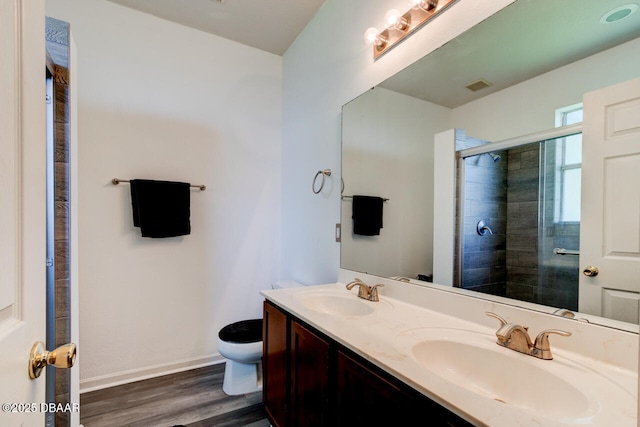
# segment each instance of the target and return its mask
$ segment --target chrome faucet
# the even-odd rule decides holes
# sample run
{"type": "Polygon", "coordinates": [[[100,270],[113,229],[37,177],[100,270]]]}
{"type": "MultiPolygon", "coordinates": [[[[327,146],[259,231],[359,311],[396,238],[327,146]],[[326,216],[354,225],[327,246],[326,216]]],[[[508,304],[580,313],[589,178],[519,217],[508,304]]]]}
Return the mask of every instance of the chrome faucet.
{"type": "Polygon", "coordinates": [[[565,331],[553,329],[545,330],[539,333],[533,343],[528,332],[528,328],[520,325],[508,322],[500,316],[491,312],[486,312],[486,315],[500,320],[501,326],[496,332],[497,344],[502,346],[540,359],[549,360],[553,359],[548,337],[551,334],[557,334],[563,336],[569,336],[572,334],[565,331]]]}
{"type": "Polygon", "coordinates": [[[371,301],[375,302],[379,301],[378,287],[383,287],[383,284],[377,284],[371,287],[367,285],[359,278],[355,278],[354,280],[346,285],[347,290],[351,290],[355,286],[359,286],[358,297],[371,301]]]}
{"type": "Polygon", "coordinates": [[[552,314],[559,316],[570,318],[575,318],[575,313],[567,309],[563,308],[559,308],[554,311],[553,312],[552,314]]]}
{"type": "Polygon", "coordinates": [[[528,333],[528,328],[512,323],[507,323],[500,326],[502,327],[495,332],[498,339],[497,343],[503,346],[522,353],[530,354],[533,344],[528,333]]]}
{"type": "Polygon", "coordinates": [[[368,299],[370,298],[371,290],[369,286],[364,283],[361,279],[357,278],[354,279],[354,280],[346,285],[346,290],[350,290],[355,286],[359,286],[358,297],[369,300],[368,299]]]}
{"type": "Polygon", "coordinates": [[[561,308],[555,310],[552,314],[563,317],[572,318],[573,318],[579,321],[587,323],[591,323],[588,319],[584,318],[577,318],[575,317],[575,313],[567,309],[561,308]]]}

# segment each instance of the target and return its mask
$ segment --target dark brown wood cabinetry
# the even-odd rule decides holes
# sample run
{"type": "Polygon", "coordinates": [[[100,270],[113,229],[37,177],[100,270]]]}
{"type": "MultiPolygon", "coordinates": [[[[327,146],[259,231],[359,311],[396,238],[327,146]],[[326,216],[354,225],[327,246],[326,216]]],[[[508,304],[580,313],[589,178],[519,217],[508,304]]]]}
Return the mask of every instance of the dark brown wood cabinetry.
{"type": "Polygon", "coordinates": [[[288,344],[289,324],[287,315],[272,305],[265,302],[264,306],[263,321],[263,400],[268,417],[274,427],[286,427],[288,392],[288,377],[289,373],[288,360],[288,344]]]}
{"type": "Polygon", "coordinates": [[[319,335],[295,320],[291,321],[290,381],[290,425],[295,426],[321,427],[331,425],[328,418],[330,414],[329,401],[329,342],[319,335]]]}
{"type": "Polygon", "coordinates": [[[408,393],[405,388],[393,383],[364,365],[353,356],[342,350],[338,350],[337,357],[337,413],[336,426],[363,426],[378,425],[390,426],[411,425],[411,420],[421,419],[416,410],[420,408],[418,400],[415,395],[408,393]]]}
{"type": "Polygon", "coordinates": [[[349,426],[385,427],[394,426],[468,427],[472,425],[432,401],[425,396],[300,320],[265,300],[264,309],[263,402],[271,423],[276,427],[349,426]]]}

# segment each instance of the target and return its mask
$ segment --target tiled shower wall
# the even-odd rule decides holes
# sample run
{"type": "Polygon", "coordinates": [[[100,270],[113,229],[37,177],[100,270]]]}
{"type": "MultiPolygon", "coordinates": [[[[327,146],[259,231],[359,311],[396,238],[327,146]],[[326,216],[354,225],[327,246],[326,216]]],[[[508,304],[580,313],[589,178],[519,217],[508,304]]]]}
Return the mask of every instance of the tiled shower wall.
{"type": "MultiPolygon", "coordinates": [[[[578,294],[578,257],[554,255],[553,248],[559,247],[574,250],[579,248],[579,223],[561,223],[554,220],[554,203],[556,188],[556,142],[551,141],[541,148],[540,142],[495,153],[502,157],[497,163],[487,154],[466,158],[464,176],[458,176],[458,184],[464,179],[464,189],[458,189],[458,198],[464,192],[464,211],[462,288],[546,305],[577,310],[578,294]],[[495,234],[480,236],[477,232],[477,222],[483,219],[495,234]],[[544,204],[540,204],[540,188],[544,188],[544,204]]],[[[457,149],[482,145],[483,141],[467,137],[460,130],[457,136],[457,149]]]]}
{"type": "MultiPolygon", "coordinates": [[[[69,24],[55,19],[46,18],[46,46],[48,55],[53,63],[54,73],[54,139],[55,143],[54,166],[54,199],[55,207],[54,228],[55,254],[54,258],[55,302],[55,347],[63,345],[71,341],[70,326],[70,312],[69,303],[70,299],[69,254],[70,229],[69,224],[69,106],[69,69],[68,65],[69,51],[69,24]]],[[[70,380],[70,369],[54,369],[55,377],[55,403],[67,404],[69,400],[70,380]]],[[[70,426],[69,413],[65,412],[55,412],[55,426],[70,426]]]]}
{"type": "Polygon", "coordinates": [[[540,152],[538,144],[529,144],[525,146],[510,149],[508,153],[508,168],[507,210],[506,267],[507,271],[506,296],[520,300],[532,302],[537,302],[538,280],[538,210],[539,188],[539,164],[540,152]]]}
{"type": "MultiPolygon", "coordinates": [[[[504,296],[506,291],[506,206],[507,164],[504,153],[494,153],[501,155],[501,161],[496,162],[487,154],[465,158],[464,185],[464,216],[463,243],[464,253],[462,271],[464,288],[486,293],[504,296]],[[494,233],[480,236],[475,229],[479,220],[484,220],[494,233]]],[[[459,129],[456,134],[457,149],[467,148],[484,144],[484,141],[467,137],[459,129]]],[[[459,176],[458,183],[463,181],[459,176]]],[[[460,188],[457,195],[460,196],[460,188]]],[[[461,239],[457,239],[458,245],[461,239]]]]}

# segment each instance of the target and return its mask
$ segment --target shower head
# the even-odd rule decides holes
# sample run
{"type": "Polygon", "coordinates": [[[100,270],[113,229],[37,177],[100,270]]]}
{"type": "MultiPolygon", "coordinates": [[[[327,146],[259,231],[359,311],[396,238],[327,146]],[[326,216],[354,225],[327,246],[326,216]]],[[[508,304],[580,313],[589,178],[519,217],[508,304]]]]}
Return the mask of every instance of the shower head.
{"type": "Polygon", "coordinates": [[[501,160],[501,156],[492,152],[491,152],[486,153],[490,156],[495,163],[499,162],[501,160]]]}

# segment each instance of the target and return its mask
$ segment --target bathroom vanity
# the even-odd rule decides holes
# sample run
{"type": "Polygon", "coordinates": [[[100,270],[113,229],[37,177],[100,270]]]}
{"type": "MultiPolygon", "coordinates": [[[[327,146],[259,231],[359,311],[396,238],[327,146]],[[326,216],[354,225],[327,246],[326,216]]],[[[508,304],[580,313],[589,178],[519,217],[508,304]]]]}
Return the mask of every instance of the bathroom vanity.
{"type": "Polygon", "coordinates": [[[460,427],[472,425],[387,373],[338,342],[290,313],[265,300],[264,313],[263,400],[271,423],[276,427],[295,426],[377,426],[410,425],[417,420],[429,420],[429,426],[460,427]]]}
{"type": "Polygon", "coordinates": [[[342,270],[340,283],[291,289],[263,291],[264,307],[263,402],[273,426],[394,425],[412,425],[417,420],[433,426],[564,426],[576,424],[598,426],[637,426],[637,335],[522,309],[429,287],[359,275],[369,285],[382,282],[379,302],[372,302],[358,297],[357,289],[347,290],[345,284],[354,279],[342,270]],[[501,327],[499,321],[485,315],[487,311],[495,312],[508,321],[529,326],[532,336],[545,329],[558,329],[573,334],[568,337],[554,335],[550,337],[553,360],[542,360],[497,345],[495,332],[501,327]]]}

